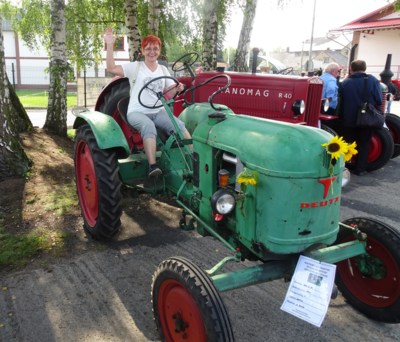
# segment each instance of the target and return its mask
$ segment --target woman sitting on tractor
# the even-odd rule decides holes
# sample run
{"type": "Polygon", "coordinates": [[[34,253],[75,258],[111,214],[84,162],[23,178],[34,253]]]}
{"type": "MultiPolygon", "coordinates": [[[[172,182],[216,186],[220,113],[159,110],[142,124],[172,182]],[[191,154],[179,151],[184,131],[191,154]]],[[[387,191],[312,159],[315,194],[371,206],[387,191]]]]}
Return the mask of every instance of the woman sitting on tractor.
{"type": "MultiPolygon", "coordinates": [[[[170,76],[168,69],[157,62],[161,51],[161,41],[159,37],[153,35],[149,35],[143,39],[141,46],[141,50],[144,57],[144,62],[136,61],[116,66],[113,54],[114,50],[114,45],[116,38],[112,32],[112,28],[107,28],[104,37],[107,48],[106,59],[107,67],[107,71],[116,75],[129,78],[130,87],[130,99],[128,107],[127,116],[130,125],[140,132],[143,142],[144,148],[149,165],[149,177],[161,175],[163,171],[156,165],[156,140],[157,134],[156,127],[162,130],[168,135],[175,129],[166,111],[163,107],[150,109],[143,106],[139,103],[138,95],[143,86],[152,79],[162,76],[170,76]]],[[[159,92],[167,93],[171,96],[183,91],[184,87],[182,83],[177,86],[172,80],[166,78],[153,83],[154,92],[145,92],[142,96],[142,102],[146,104],[155,104],[158,100],[155,94],[159,92]]],[[[185,139],[192,139],[189,133],[186,129],[182,121],[175,119],[182,130],[185,139]]]]}

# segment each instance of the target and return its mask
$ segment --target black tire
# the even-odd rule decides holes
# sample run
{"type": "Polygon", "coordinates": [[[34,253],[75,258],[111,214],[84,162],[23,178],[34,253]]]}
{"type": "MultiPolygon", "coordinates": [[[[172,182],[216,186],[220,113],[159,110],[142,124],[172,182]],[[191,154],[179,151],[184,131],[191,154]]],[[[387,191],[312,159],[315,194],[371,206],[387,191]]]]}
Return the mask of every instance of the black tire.
{"type": "Polygon", "coordinates": [[[387,115],[386,113],[386,118],[385,122],[389,129],[389,130],[394,142],[394,151],[392,157],[393,158],[394,158],[400,155],[400,117],[394,114],[388,113],[387,115]]]}
{"type": "Polygon", "coordinates": [[[125,97],[130,97],[130,87],[129,82],[127,78],[122,78],[124,79],[119,79],[107,86],[101,95],[102,100],[96,105],[96,110],[109,115],[113,116],[117,111],[117,105],[120,100],[125,97]]]}
{"type": "Polygon", "coordinates": [[[196,265],[184,258],[178,257],[173,257],[163,261],[158,267],[153,277],[152,290],[152,301],[155,321],[163,341],[215,341],[226,342],[234,340],[231,324],[227,311],[218,291],[207,274],[196,265]]]}
{"type": "MultiPolygon", "coordinates": [[[[370,318],[379,321],[387,323],[400,323],[400,283],[399,279],[400,269],[400,233],[393,228],[379,221],[367,218],[352,218],[344,222],[346,225],[355,226],[362,232],[367,234],[367,257],[363,256],[355,257],[337,263],[336,278],[336,283],[346,300],[355,308],[370,318]]],[[[338,235],[336,243],[342,243],[356,239],[353,232],[345,228],[341,228],[338,235]]]]}
{"type": "Polygon", "coordinates": [[[400,95],[399,86],[398,88],[397,84],[393,83],[395,90],[394,99],[395,101],[399,101],[400,99],[400,95]]]}
{"type": "Polygon", "coordinates": [[[374,130],[372,137],[367,167],[367,171],[373,171],[382,168],[392,157],[394,149],[394,145],[392,137],[388,129],[384,128],[374,130]]]}
{"type": "Polygon", "coordinates": [[[84,221],[84,231],[95,239],[104,240],[110,239],[119,230],[121,223],[120,218],[122,213],[121,204],[121,182],[119,178],[119,169],[115,152],[100,149],[89,125],[83,125],[78,128],[75,140],[75,171],[77,191],[80,205],[84,221]]]}
{"type": "Polygon", "coordinates": [[[333,135],[333,136],[337,136],[338,134],[335,130],[330,127],[326,125],[321,123],[321,129],[333,135]]]}

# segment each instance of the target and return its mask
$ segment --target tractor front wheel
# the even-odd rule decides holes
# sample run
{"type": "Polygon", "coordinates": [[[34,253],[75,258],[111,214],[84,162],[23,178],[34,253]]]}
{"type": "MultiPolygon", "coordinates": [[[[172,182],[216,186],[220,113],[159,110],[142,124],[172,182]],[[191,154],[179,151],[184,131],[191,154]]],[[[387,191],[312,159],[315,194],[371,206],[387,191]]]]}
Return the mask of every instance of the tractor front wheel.
{"type": "MultiPolygon", "coordinates": [[[[358,310],[370,318],[387,323],[400,323],[400,233],[393,228],[379,221],[366,218],[354,218],[343,222],[347,225],[355,227],[367,235],[366,248],[367,254],[351,258],[337,263],[336,280],[336,284],[346,300],[358,310]]],[[[341,228],[336,243],[342,243],[356,239],[354,233],[349,229],[341,228]]]]}
{"type": "Polygon", "coordinates": [[[234,341],[230,320],[220,294],[207,274],[196,265],[184,258],[178,257],[173,257],[162,262],[158,267],[153,277],[152,294],[153,311],[157,327],[161,334],[163,341],[190,341],[195,342],[218,341],[234,341]]]}
{"type": "Polygon", "coordinates": [[[89,125],[82,125],[77,131],[75,142],[75,170],[77,191],[80,205],[84,221],[84,230],[94,238],[102,240],[110,239],[119,229],[121,224],[120,218],[122,213],[121,204],[121,183],[119,177],[119,171],[115,152],[100,149],[89,125]]]}

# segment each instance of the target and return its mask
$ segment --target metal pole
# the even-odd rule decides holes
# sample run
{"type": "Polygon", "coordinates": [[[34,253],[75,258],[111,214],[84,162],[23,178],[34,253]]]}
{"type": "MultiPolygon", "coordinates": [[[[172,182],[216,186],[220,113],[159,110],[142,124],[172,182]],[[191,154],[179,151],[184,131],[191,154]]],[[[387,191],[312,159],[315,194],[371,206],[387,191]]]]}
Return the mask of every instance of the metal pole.
{"type": "Polygon", "coordinates": [[[84,69],[84,107],[87,108],[87,100],[86,85],[86,66],[84,69]]]}
{"type": "Polygon", "coordinates": [[[316,5],[316,0],[314,0],[313,16],[312,23],[311,37],[310,42],[309,54],[308,67],[308,72],[310,73],[312,70],[312,55],[311,57],[312,51],[313,40],[314,30],[315,17],[316,5]]]}
{"type": "Polygon", "coordinates": [[[15,70],[14,63],[12,63],[12,73],[13,87],[15,90],[15,70]]]}

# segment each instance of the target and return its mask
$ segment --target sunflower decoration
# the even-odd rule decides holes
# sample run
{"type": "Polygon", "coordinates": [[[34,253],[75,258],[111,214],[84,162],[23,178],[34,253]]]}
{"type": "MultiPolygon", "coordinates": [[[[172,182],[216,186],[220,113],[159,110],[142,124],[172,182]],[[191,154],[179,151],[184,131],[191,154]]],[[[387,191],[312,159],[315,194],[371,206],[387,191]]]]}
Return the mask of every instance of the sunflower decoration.
{"type": "Polygon", "coordinates": [[[331,158],[329,170],[330,174],[334,173],[333,172],[333,167],[338,159],[343,156],[346,162],[351,160],[353,156],[359,152],[356,149],[357,145],[356,142],[349,144],[344,141],[342,137],[335,136],[328,142],[321,145],[325,147],[326,151],[330,156],[331,158]]]}
{"type": "Polygon", "coordinates": [[[241,191],[244,193],[248,185],[256,186],[258,180],[258,176],[257,172],[249,170],[250,169],[245,168],[244,169],[237,177],[236,182],[240,184],[241,186],[241,191]]]}
{"type": "Polygon", "coordinates": [[[345,153],[344,157],[346,162],[350,161],[354,155],[355,155],[359,152],[356,149],[357,145],[356,142],[352,142],[354,143],[348,145],[348,149],[347,153],[345,153]]]}

